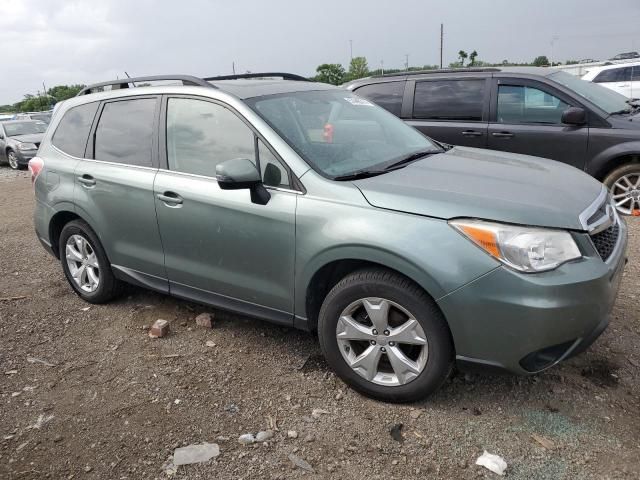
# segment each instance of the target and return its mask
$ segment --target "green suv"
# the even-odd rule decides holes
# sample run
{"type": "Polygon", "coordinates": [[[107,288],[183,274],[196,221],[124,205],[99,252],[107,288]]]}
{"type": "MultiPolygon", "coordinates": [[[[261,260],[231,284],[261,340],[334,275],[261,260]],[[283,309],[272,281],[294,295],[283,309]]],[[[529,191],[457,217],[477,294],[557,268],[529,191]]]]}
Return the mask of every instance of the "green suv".
{"type": "Polygon", "coordinates": [[[364,394],[387,401],[413,401],[436,391],[448,377],[456,361],[493,366],[521,374],[539,372],[587,348],[606,327],[626,260],[627,230],[603,184],[571,166],[530,156],[445,145],[431,140],[385,110],[348,91],[287,74],[255,74],[242,76],[202,78],[185,76],[145,77],[96,84],[58,106],[37,155],[30,163],[36,198],[35,223],[38,239],[59,260],[71,287],[86,301],[97,304],[111,300],[125,282],[284,325],[316,332],[327,362],[345,382],[364,394]]]}

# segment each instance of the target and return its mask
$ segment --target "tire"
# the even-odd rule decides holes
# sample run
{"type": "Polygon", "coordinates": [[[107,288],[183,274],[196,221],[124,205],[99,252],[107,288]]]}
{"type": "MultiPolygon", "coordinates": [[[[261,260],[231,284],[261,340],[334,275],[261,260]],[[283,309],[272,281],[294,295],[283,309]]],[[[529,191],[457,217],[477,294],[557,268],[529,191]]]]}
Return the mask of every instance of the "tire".
{"type": "MultiPolygon", "coordinates": [[[[450,332],[442,314],[432,298],[416,284],[401,275],[382,269],[365,269],[349,274],[333,287],[323,302],[318,318],[318,333],[321,349],[328,363],[342,380],[362,394],[388,402],[412,402],[426,397],[438,390],[450,375],[454,364],[454,350],[450,332]],[[414,325],[416,320],[426,339],[427,354],[423,356],[422,346],[404,345],[401,349],[409,348],[407,358],[420,352],[415,361],[415,365],[423,365],[420,372],[407,379],[404,374],[396,376],[391,353],[396,352],[402,342],[398,341],[393,348],[389,339],[398,337],[379,335],[364,303],[360,309],[359,302],[366,298],[369,306],[374,299],[390,304],[388,319],[389,328],[385,329],[384,335],[399,331],[393,324],[394,319],[402,323],[406,317],[414,325]],[[341,315],[356,308],[349,318],[363,320],[369,323],[363,328],[368,332],[376,333],[375,340],[353,342],[344,340],[345,331],[341,315]],[[355,370],[348,362],[365,354],[364,350],[373,351],[377,348],[386,351],[379,358],[376,377],[371,380],[355,370]],[[390,384],[394,375],[398,383],[390,384]],[[340,321],[340,338],[337,330],[340,321]],[[344,358],[351,355],[351,359],[344,358]]],[[[393,357],[397,363],[398,354],[393,353],[393,357]]]]}
{"type": "MultiPolygon", "coordinates": [[[[59,240],[59,254],[64,273],[67,280],[76,293],[84,300],[90,303],[97,304],[105,303],[116,297],[122,291],[122,283],[113,275],[108,258],[97,236],[87,223],[81,220],[75,220],[66,224],[62,230],[59,240]],[[96,263],[98,273],[93,275],[99,279],[94,291],[89,291],[83,288],[73,277],[67,256],[67,244],[71,238],[73,245],[78,245],[75,241],[79,237],[88,243],[87,253],[95,254],[95,258],[90,255],[86,258],[92,259],[91,263],[96,263]]],[[[95,272],[95,267],[89,267],[90,263],[83,264],[86,271],[90,270],[95,272]]],[[[87,274],[80,275],[80,279],[86,279],[88,285],[91,277],[87,274]]],[[[83,249],[76,246],[74,250],[81,253],[83,249]]],[[[77,265],[82,265],[82,262],[73,262],[77,265]]]]}
{"type": "Polygon", "coordinates": [[[615,169],[608,174],[603,181],[608,190],[615,196],[627,194],[627,197],[622,196],[617,198],[614,197],[614,201],[617,203],[626,198],[629,198],[625,203],[617,207],[618,212],[623,215],[640,215],[640,163],[628,163],[615,169]],[[634,187],[630,187],[623,180],[624,176],[630,179],[630,184],[638,184],[634,187]],[[622,182],[624,186],[630,189],[626,192],[615,184],[622,182]]]}
{"type": "Polygon", "coordinates": [[[19,170],[20,168],[17,157],[14,151],[10,149],[8,150],[7,151],[7,161],[11,169],[15,170],[19,170]]]}

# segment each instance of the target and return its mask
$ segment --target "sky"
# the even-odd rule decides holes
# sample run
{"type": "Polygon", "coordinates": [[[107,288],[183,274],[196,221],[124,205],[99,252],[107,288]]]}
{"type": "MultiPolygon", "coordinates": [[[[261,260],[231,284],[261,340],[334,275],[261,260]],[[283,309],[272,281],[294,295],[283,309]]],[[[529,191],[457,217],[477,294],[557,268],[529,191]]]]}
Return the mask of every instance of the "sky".
{"type": "Polygon", "coordinates": [[[478,51],[478,59],[491,62],[509,61],[530,61],[538,55],[545,55],[557,61],[588,58],[605,59],[621,52],[640,49],[640,0],[380,0],[83,0],[0,0],[0,44],[3,74],[0,81],[0,104],[16,103],[27,93],[35,94],[45,86],[98,82],[125,76],[125,71],[134,76],[181,73],[202,76],[229,74],[235,61],[236,72],[285,71],[310,76],[321,63],[341,63],[347,68],[351,54],[366,57],[370,67],[401,68],[408,54],[410,66],[439,63],[440,24],[444,23],[444,65],[455,61],[459,50],[478,51]]]}

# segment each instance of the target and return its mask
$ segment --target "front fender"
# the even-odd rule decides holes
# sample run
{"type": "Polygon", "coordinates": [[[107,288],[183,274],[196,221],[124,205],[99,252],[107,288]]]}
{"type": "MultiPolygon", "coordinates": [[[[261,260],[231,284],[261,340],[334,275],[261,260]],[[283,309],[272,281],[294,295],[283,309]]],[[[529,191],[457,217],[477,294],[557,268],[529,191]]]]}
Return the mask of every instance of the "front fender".
{"type": "Polygon", "coordinates": [[[630,142],[619,143],[609,146],[601,151],[590,160],[587,164],[586,172],[598,179],[603,179],[606,174],[614,168],[620,166],[614,162],[616,158],[634,155],[640,156],[640,141],[628,141],[630,142]]]}

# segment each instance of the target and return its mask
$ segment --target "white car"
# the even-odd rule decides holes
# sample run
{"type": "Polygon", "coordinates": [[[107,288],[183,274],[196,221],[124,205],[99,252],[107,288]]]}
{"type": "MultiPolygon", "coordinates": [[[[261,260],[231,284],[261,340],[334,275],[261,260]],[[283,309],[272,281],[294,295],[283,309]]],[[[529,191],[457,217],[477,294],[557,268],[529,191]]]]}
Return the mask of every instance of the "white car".
{"type": "Polygon", "coordinates": [[[585,75],[580,78],[596,83],[622,94],[627,97],[632,98],[640,97],[640,61],[621,64],[615,64],[590,68],[585,75]]]}

